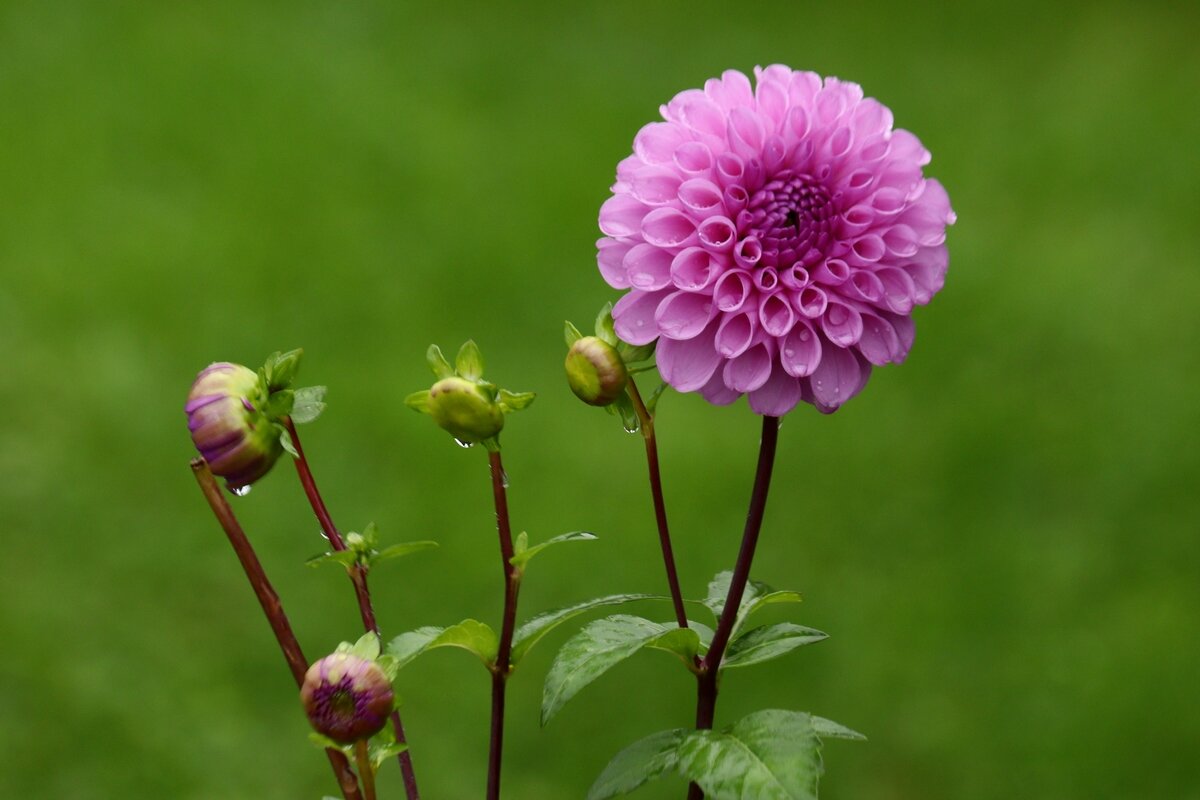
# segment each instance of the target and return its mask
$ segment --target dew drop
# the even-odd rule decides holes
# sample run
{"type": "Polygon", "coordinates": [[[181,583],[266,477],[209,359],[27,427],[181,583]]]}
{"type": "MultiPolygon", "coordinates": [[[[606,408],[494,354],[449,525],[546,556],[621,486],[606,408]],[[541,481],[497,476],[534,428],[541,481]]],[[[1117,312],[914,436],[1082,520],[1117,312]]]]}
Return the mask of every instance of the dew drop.
{"type": "Polygon", "coordinates": [[[230,491],[237,497],[245,497],[251,492],[251,485],[245,485],[238,487],[230,487],[230,491]]]}
{"type": "Polygon", "coordinates": [[[625,431],[630,434],[637,434],[640,430],[640,420],[635,419],[635,420],[622,423],[625,431]]]}
{"type": "Polygon", "coordinates": [[[510,485],[510,480],[508,475],[506,471],[502,469],[501,476],[501,484],[503,488],[507,489],[510,485]]]}
{"type": "Polygon", "coordinates": [[[636,327],[643,327],[645,323],[645,321],[641,319],[637,319],[635,323],[636,327]]]}
{"type": "Polygon", "coordinates": [[[784,350],[784,352],[786,356],[790,358],[794,356],[795,352],[794,349],[788,348],[784,350]]]}
{"type": "Polygon", "coordinates": [[[455,442],[461,447],[465,449],[468,449],[474,446],[472,442],[468,442],[455,438],[455,442]]]}

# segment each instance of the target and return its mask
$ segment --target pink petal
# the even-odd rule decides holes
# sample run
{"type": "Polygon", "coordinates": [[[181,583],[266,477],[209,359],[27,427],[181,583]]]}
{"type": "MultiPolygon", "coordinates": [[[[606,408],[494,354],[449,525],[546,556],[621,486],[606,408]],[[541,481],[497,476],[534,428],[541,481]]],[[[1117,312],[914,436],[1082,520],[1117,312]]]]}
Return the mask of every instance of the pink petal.
{"type": "Polygon", "coordinates": [[[649,209],[630,195],[622,194],[615,194],[606,201],[601,207],[599,215],[599,226],[602,232],[608,236],[621,238],[633,236],[639,233],[643,219],[646,215],[649,209]]]}
{"type": "Polygon", "coordinates": [[[647,243],[660,247],[681,247],[694,245],[696,241],[695,223],[679,210],[672,208],[657,208],[647,214],[641,224],[641,233],[647,243]]]}
{"type": "Polygon", "coordinates": [[[820,340],[807,320],[799,319],[793,329],[783,340],[780,355],[781,365],[788,374],[797,377],[804,377],[812,374],[822,358],[822,346],[820,340]]]}
{"type": "Polygon", "coordinates": [[[771,355],[765,344],[759,344],[750,348],[740,355],[726,362],[722,373],[726,385],[739,392],[750,392],[762,386],[770,376],[772,360],[771,355]]]}
{"type": "Polygon", "coordinates": [[[801,400],[800,382],[777,365],[772,370],[769,378],[761,387],[749,394],[749,406],[754,412],[766,416],[779,417],[791,411],[801,400]]]}
{"type": "Polygon", "coordinates": [[[717,325],[714,321],[699,335],[686,340],[662,339],[657,346],[656,359],[660,374],[665,381],[678,391],[685,392],[694,391],[705,385],[713,375],[722,360],[713,345],[717,325]]]}
{"type": "Polygon", "coordinates": [[[678,186],[677,197],[686,208],[702,216],[708,216],[721,208],[723,197],[722,189],[709,180],[699,178],[686,181],[678,186]]]}
{"type": "Polygon", "coordinates": [[[629,182],[631,194],[644,204],[651,206],[660,206],[671,202],[676,199],[681,182],[679,175],[673,170],[663,167],[650,166],[641,168],[632,175],[629,182]]]}
{"type": "Polygon", "coordinates": [[[655,313],[654,318],[659,332],[662,336],[677,340],[690,339],[700,334],[705,328],[715,313],[712,297],[707,294],[682,291],[676,291],[667,295],[660,303],[655,313]]]}
{"type": "Polygon", "coordinates": [[[721,270],[721,263],[703,248],[691,247],[683,250],[673,258],[670,269],[672,282],[678,288],[695,292],[707,287],[714,281],[721,270]]]}
{"type": "Polygon", "coordinates": [[[634,345],[648,344],[659,336],[654,320],[654,313],[662,299],[668,294],[664,291],[648,292],[632,290],[617,301],[613,308],[614,329],[619,337],[624,341],[634,345]]]}
{"type": "Polygon", "coordinates": [[[624,256],[631,248],[631,244],[606,237],[597,240],[597,263],[603,278],[609,285],[616,289],[625,289],[629,287],[629,283],[627,273],[623,263],[624,256]]]}
{"type": "Polygon", "coordinates": [[[722,406],[735,402],[742,394],[725,385],[721,372],[717,370],[710,379],[699,391],[706,400],[712,404],[722,406]]]}
{"type": "Polygon", "coordinates": [[[859,351],[871,364],[882,365],[897,361],[904,355],[899,338],[891,324],[884,319],[871,313],[862,313],[863,331],[857,346],[859,351]]]}
{"type": "Polygon", "coordinates": [[[850,350],[834,347],[825,347],[823,351],[821,360],[810,379],[814,397],[819,404],[830,409],[835,409],[850,398],[860,387],[862,372],[859,362],[850,350]]]}
{"type": "Polygon", "coordinates": [[[910,313],[914,304],[914,300],[918,293],[914,282],[910,275],[901,269],[888,267],[878,270],[876,275],[883,288],[883,299],[887,307],[895,313],[904,314],[910,313]]]}
{"type": "Polygon", "coordinates": [[[749,312],[723,315],[715,337],[715,348],[724,358],[731,358],[741,355],[750,347],[757,329],[757,318],[749,312]]]}
{"type": "Polygon", "coordinates": [[[703,142],[689,141],[676,148],[673,158],[675,164],[684,174],[697,176],[706,175],[713,165],[713,156],[710,149],[703,142]]]}
{"type": "Polygon", "coordinates": [[[714,215],[704,220],[696,229],[701,246],[713,252],[727,252],[732,249],[736,240],[737,232],[732,222],[726,216],[714,215]]]}
{"type": "Polygon", "coordinates": [[[719,310],[725,312],[735,312],[740,310],[749,298],[752,288],[752,280],[747,272],[740,270],[731,270],[722,275],[717,281],[713,290],[713,298],[719,310]]]}
{"type": "Polygon", "coordinates": [[[857,310],[840,302],[830,301],[827,310],[821,318],[822,331],[831,342],[840,347],[851,347],[859,341],[863,330],[863,319],[857,310]]]}
{"type": "Polygon", "coordinates": [[[791,330],[796,320],[796,314],[782,294],[771,294],[762,299],[759,309],[759,318],[764,330],[769,334],[776,337],[783,336],[791,330]]]}
{"type": "Polygon", "coordinates": [[[666,122],[653,122],[644,126],[634,138],[634,152],[647,164],[662,164],[669,163],[679,147],[690,140],[686,130],[679,125],[666,122]]]}
{"type": "Polygon", "coordinates": [[[631,248],[625,256],[623,262],[630,285],[644,291],[653,291],[665,288],[671,283],[672,254],[655,246],[642,243],[631,248]]]}

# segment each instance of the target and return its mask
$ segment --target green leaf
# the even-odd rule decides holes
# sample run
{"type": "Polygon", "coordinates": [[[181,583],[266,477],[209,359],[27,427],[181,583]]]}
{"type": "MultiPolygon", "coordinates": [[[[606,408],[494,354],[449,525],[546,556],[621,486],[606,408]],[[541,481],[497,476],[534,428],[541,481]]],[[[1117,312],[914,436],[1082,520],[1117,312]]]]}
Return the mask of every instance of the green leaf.
{"type": "Polygon", "coordinates": [[[329,563],[335,563],[347,568],[354,566],[358,559],[358,554],[350,549],[338,551],[332,551],[314,556],[306,560],[306,564],[311,567],[315,567],[329,563]]]}
{"type": "MultiPolygon", "coordinates": [[[[789,602],[800,602],[803,597],[796,591],[776,591],[768,584],[758,581],[751,580],[747,582],[731,634],[735,635],[750,614],[769,604],[789,602]]],[[[723,612],[732,576],[731,571],[721,571],[709,582],[707,598],[702,602],[708,606],[718,620],[723,612]]]]}
{"type": "Polygon", "coordinates": [[[460,349],[456,357],[455,368],[458,375],[469,380],[477,380],[482,377],[484,366],[483,357],[476,343],[472,340],[467,340],[460,349]]]}
{"type": "Polygon", "coordinates": [[[437,542],[430,540],[422,540],[393,545],[385,548],[372,556],[371,561],[375,563],[407,556],[419,552],[440,547],[437,542]]]}
{"type": "Polygon", "coordinates": [[[408,750],[408,745],[393,742],[386,744],[378,745],[370,748],[369,755],[371,764],[377,769],[381,766],[384,761],[408,750]]]}
{"type": "Polygon", "coordinates": [[[619,795],[628,794],[647,782],[661,777],[676,770],[678,759],[678,749],[691,731],[684,729],[674,729],[653,734],[638,741],[619,752],[608,764],[589,790],[586,800],[608,800],[619,795]]]}
{"type": "Polygon", "coordinates": [[[580,331],[569,321],[565,321],[564,326],[564,337],[567,347],[569,348],[577,341],[583,337],[580,331]]]}
{"type": "Polygon", "coordinates": [[[498,401],[503,412],[508,413],[514,411],[522,410],[530,405],[536,398],[536,392],[525,392],[515,393],[501,388],[498,393],[498,401]]]}
{"type": "Polygon", "coordinates": [[[638,433],[641,428],[641,421],[628,393],[624,393],[606,408],[611,413],[615,413],[621,418],[624,429],[629,433],[638,433]]]}
{"type": "Polygon", "coordinates": [[[291,413],[294,406],[295,396],[294,392],[289,389],[283,389],[272,392],[269,397],[267,403],[266,413],[269,418],[275,420],[280,420],[291,413]]]}
{"type": "Polygon", "coordinates": [[[440,380],[454,375],[454,371],[440,349],[436,344],[431,344],[426,352],[426,361],[434,375],[440,380]]]}
{"type": "Polygon", "coordinates": [[[541,719],[543,726],[578,692],[614,666],[644,647],[650,646],[676,653],[688,663],[696,654],[699,644],[696,632],[630,615],[616,615],[589,623],[563,645],[550,668],[544,684],[541,719]]]}
{"type": "Polygon", "coordinates": [[[279,437],[281,447],[292,456],[297,459],[300,457],[298,449],[296,448],[289,431],[283,425],[274,424],[279,437]]]}
{"type": "Polygon", "coordinates": [[[656,349],[657,340],[648,344],[637,346],[626,343],[622,340],[617,349],[623,360],[627,365],[645,361],[653,357],[656,349]]]}
{"type": "Polygon", "coordinates": [[[866,741],[867,737],[860,733],[838,723],[819,716],[810,715],[810,720],[814,730],[820,738],[835,738],[858,741],[866,741]]]}
{"type": "Polygon", "coordinates": [[[517,549],[510,561],[514,566],[521,568],[536,555],[547,548],[560,543],[575,541],[590,541],[598,538],[593,533],[582,531],[574,531],[557,536],[539,544],[521,549],[517,549]]]}
{"type": "Polygon", "coordinates": [[[429,404],[430,394],[429,390],[422,390],[409,394],[405,399],[405,404],[412,409],[422,413],[430,414],[430,406],[429,404]]]}
{"type": "Polygon", "coordinates": [[[780,657],[801,646],[818,642],[827,638],[827,634],[814,629],[790,623],[781,623],[754,628],[739,635],[731,641],[720,666],[721,669],[747,666],[780,657]]]}
{"type": "Polygon", "coordinates": [[[331,749],[344,752],[346,748],[342,745],[327,737],[315,731],[310,731],[308,734],[309,741],[318,747],[325,749],[331,749]]]}
{"type": "Polygon", "coordinates": [[[315,421],[326,408],[325,398],[327,393],[327,386],[311,386],[294,390],[294,402],[291,412],[291,418],[295,424],[306,424],[315,421]]]}
{"type": "Polygon", "coordinates": [[[604,304],[597,316],[595,324],[595,336],[615,348],[621,343],[615,332],[612,314],[612,302],[604,304]]]}
{"type": "Polygon", "coordinates": [[[446,628],[424,627],[401,635],[392,640],[387,649],[388,654],[397,660],[397,667],[402,667],[424,652],[441,647],[457,647],[473,653],[489,668],[495,663],[498,649],[498,638],[494,630],[487,625],[472,619],[467,619],[446,628]]]}
{"type": "Polygon", "coordinates": [[[779,710],[765,710],[748,715],[723,731],[691,731],[678,747],[676,767],[681,776],[700,785],[709,800],[739,800],[752,797],[758,800],[816,800],[818,783],[822,770],[819,741],[808,714],[779,710]]]}
{"type": "Polygon", "coordinates": [[[269,391],[274,392],[289,386],[298,371],[299,366],[303,353],[303,349],[296,349],[285,353],[275,352],[268,358],[264,369],[269,391]]]}
{"type": "Polygon", "coordinates": [[[377,634],[371,632],[365,634],[352,644],[344,642],[339,645],[336,652],[354,655],[365,660],[373,661],[380,656],[380,642],[377,634]]]}
{"type": "Polygon", "coordinates": [[[514,635],[511,659],[513,665],[517,664],[521,659],[535,644],[556,627],[580,614],[596,608],[621,604],[641,600],[666,599],[658,595],[642,594],[616,594],[593,599],[541,613],[519,626],[514,635]]]}
{"type": "Polygon", "coordinates": [[[657,405],[668,384],[661,381],[645,400],[645,404],[649,413],[652,415],[655,413],[657,405]]]}

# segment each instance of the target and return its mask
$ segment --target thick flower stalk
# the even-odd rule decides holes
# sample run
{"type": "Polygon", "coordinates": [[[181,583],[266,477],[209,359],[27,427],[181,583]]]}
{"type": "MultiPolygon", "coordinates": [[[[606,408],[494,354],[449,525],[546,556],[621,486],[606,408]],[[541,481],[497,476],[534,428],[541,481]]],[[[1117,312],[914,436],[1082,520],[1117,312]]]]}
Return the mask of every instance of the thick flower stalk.
{"type": "Polygon", "coordinates": [[[612,309],[616,332],[636,346],[658,340],[657,363],[664,380],[680,391],[700,391],[710,402],[727,405],[745,393],[754,412],[779,417],[803,401],[831,413],[864,387],[873,366],[903,362],[915,338],[911,312],[941,289],[948,264],[944,230],[956,219],[941,183],[922,174],[931,156],[912,133],[892,127],[892,113],[854,84],[776,65],[755,70],[756,84],[735,70],[677,95],[660,110],[665,121],[648,124],[635,136],[633,154],[619,163],[613,193],[601,208],[598,267],[613,288],[629,290],[612,309]]]}

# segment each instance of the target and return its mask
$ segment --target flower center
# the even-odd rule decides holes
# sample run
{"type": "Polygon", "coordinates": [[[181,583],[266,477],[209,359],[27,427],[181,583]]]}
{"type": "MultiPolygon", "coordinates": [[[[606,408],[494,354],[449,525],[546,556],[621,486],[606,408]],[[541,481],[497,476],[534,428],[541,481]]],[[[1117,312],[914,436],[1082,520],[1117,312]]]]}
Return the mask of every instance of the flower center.
{"type": "Polygon", "coordinates": [[[766,184],[750,198],[747,210],[749,214],[745,233],[755,236],[762,246],[762,255],[757,266],[785,269],[798,263],[806,267],[822,259],[832,239],[832,228],[835,216],[832,199],[824,186],[809,175],[785,172],[766,184]]]}

